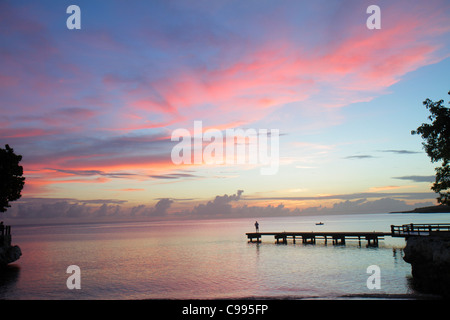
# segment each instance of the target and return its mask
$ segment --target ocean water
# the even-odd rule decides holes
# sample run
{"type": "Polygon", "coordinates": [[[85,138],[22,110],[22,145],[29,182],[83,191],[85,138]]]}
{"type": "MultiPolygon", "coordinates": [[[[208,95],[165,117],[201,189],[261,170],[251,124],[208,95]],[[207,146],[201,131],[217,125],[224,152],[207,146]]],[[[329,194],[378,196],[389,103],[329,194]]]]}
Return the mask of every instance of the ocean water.
{"type": "MultiPolygon", "coordinates": [[[[225,220],[203,220],[147,222],[77,224],[38,226],[12,226],[13,244],[20,245],[23,256],[0,274],[0,299],[189,299],[268,298],[298,299],[307,298],[332,299],[354,297],[401,295],[412,295],[416,293],[411,285],[411,266],[403,260],[404,239],[387,237],[379,242],[379,247],[366,247],[366,241],[348,240],[344,246],[338,246],[318,240],[315,245],[290,242],[286,245],[276,244],[272,236],[263,237],[263,243],[248,243],[245,232],[253,232],[255,219],[229,219],[225,220]],[[68,289],[66,282],[70,274],[66,272],[69,265],[77,265],[80,269],[81,289],[68,289]],[[379,266],[381,289],[371,289],[367,288],[367,268],[372,265],[379,266]]],[[[335,215],[315,217],[309,216],[258,219],[260,232],[301,231],[373,231],[390,232],[390,224],[399,225],[409,223],[450,223],[450,214],[366,214],[362,215],[335,215]],[[324,222],[324,226],[315,226],[318,221],[324,222]]]]}

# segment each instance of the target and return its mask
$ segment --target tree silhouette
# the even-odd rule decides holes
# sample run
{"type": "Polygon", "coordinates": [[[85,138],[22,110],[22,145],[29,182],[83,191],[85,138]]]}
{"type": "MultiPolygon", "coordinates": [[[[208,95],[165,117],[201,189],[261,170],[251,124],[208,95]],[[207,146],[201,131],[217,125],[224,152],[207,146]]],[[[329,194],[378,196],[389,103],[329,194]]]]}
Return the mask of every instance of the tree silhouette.
{"type": "Polygon", "coordinates": [[[25,183],[25,177],[23,177],[23,167],[18,164],[22,159],[22,155],[16,155],[13,149],[6,145],[4,149],[0,148],[0,212],[5,212],[10,205],[9,204],[10,201],[15,201],[21,197],[21,191],[25,183]]]}
{"type": "MultiPolygon", "coordinates": [[[[444,191],[450,189],[450,108],[443,106],[444,100],[440,100],[435,102],[427,98],[423,103],[430,112],[432,114],[427,118],[432,121],[432,124],[423,123],[422,125],[415,130],[411,131],[411,134],[420,134],[425,141],[422,143],[427,154],[433,163],[435,162],[442,161],[441,166],[435,168],[436,175],[435,182],[431,188],[434,192],[439,193],[438,203],[445,204],[450,204],[450,191],[444,191]]],[[[450,96],[450,91],[448,93],[450,96]]]]}

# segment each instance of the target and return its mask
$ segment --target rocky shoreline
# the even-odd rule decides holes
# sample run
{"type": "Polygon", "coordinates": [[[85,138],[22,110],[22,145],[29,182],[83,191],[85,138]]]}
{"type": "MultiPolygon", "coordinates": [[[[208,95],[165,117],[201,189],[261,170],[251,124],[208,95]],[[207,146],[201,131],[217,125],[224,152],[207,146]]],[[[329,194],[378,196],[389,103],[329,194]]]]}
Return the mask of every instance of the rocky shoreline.
{"type": "Polygon", "coordinates": [[[22,254],[20,247],[16,245],[14,246],[11,245],[11,239],[10,226],[5,226],[1,225],[0,242],[0,268],[5,266],[10,263],[14,262],[19,259],[22,254]]]}
{"type": "Polygon", "coordinates": [[[450,298],[450,236],[447,234],[433,235],[422,237],[409,237],[404,251],[404,260],[411,264],[414,288],[419,291],[425,293],[437,294],[447,299],[450,298]]]}
{"type": "Polygon", "coordinates": [[[0,267],[6,266],[8,264],[14,262],[19,259],[22,254],[21,251],[20,247],[16,245],[17,246],[1,246],[0,249],[0,267]]]}

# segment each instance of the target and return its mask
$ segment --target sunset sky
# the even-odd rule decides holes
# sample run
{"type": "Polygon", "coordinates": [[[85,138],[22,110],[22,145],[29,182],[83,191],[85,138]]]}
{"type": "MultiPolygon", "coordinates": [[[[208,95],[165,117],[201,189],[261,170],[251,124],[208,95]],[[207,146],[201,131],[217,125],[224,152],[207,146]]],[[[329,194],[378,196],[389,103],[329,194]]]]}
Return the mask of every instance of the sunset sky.
{"type": "Polygon", "coordinates": [[[268,0],[114,1],[1,1],[0,9],[0,147],[8,144],[22,157],[26,180],[21,200],[14,203],[5,216],[27,219],[74,217],[178,217],[271,216],[308,213],[388,212],[435,204],[435,194],[430,191],[436,164],[432,164],[422,148],[422,139],[409,133],[428,120],[428,112],[421,103],[427,98],[448,101],[450,61],[450,2],[446,0],[418,1],[302,1],[268,0]],[[261,175],[261,164],[174,164],[170,153],[177,143],[170,139],[175,129],[183,128],[193,132],[194,121],[202,121],[203,129],[227,130],[232,128],[279,130],[279,169],[275,175],[261,175]],[[368,30],[366,7],[375,3],[381,8],[381,30],[368,30]],[[68,30],[66,9],[73,3],[81,8],[81,30],[68,30]]]}

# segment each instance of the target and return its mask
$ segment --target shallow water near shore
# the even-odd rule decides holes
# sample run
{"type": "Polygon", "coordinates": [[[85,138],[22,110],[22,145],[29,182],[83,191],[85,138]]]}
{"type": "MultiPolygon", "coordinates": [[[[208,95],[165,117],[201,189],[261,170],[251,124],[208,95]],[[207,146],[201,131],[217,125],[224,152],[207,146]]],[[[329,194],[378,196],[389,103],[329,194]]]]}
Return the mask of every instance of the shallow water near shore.
{"type": "MultiPolygon", "coordinates": [[[[262,243],[248,243],[245,233],[253,231],[255,219],[240,219],[74,224],[43,226],[13,226],[13,244],[19,245],[23,255],[18,261],[10,265],[0,276],[0,299],[233,299],[237,298],[286,299],[371,299],[391,298],[396,299],[419,297],[411,286],[411,266],[403,260],[404,239],[387,237],[379,242],[379,247],[366,247],[366,241],[348,240],[344,246],[338,246],[318,240],[315,245],[301,243],[275,244],[273,237],[263,237],[262,243]],[[78,265],[81,271],[81,290],[68,289],[66,283],[69,275],[66,270],[69,265],[78,265]],[[372,265],[379,266],[381,273],[381,289],[371,289],[367,287],[368,274],[366,269],[372,265]]],[[[390,226],[411,223],[450,223],[450,214],[363,214],[355,215],[306,216],[258,219],[260,232],[303,231],[371,231],[390,232],[390,226]],[[320,221],[325,223],[320,226],[314,224],[320,221]]]]}

